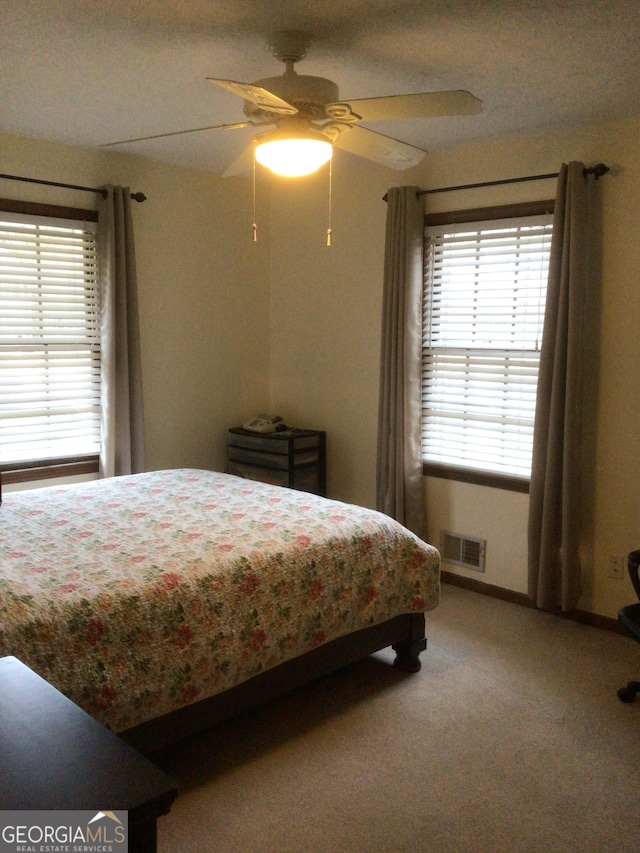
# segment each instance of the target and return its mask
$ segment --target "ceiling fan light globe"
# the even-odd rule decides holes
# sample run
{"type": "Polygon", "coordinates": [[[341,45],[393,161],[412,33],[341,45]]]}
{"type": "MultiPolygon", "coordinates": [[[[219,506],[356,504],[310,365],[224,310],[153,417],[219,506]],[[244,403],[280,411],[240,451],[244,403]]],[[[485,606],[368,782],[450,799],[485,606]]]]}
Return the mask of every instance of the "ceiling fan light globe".
{"type": "Polygon", "coordinates": [[[316,171],[330,160],[332,156],[332,146],[330,142],[319,139],[296,138],[270,140],[260,143],[256,147],[255,155],[257,162],[269,169],[276,174],[287,177],[298,177],[310,174],[316,171]]]}

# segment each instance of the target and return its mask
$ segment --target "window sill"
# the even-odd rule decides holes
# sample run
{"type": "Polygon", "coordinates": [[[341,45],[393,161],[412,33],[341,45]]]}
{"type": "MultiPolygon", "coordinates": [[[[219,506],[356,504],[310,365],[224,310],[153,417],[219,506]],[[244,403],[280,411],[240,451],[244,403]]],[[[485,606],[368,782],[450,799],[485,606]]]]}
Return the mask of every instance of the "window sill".
{"type": "Polygon", "coordinates": [[[3,485],[48,479],[98,473],[99,467],[99,461],[97,456],[88,456],[62,460],[41,460],[25,463],[8,463],[1,466],[3,485]]]}
{"type": "Polygon", "coordinates": [[[512,491],[529,494],[529,480],[524,478],[451,466],[423,462],[423,474],[429,476],[512,491]]]}

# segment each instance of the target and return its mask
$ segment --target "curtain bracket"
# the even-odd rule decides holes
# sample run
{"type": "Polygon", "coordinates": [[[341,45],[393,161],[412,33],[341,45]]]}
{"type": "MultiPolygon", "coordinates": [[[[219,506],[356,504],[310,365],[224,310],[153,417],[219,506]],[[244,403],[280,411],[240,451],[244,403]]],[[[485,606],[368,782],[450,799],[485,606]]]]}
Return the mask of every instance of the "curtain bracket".
{"type": "Polygon", "coordinates": [[[592,167],[587,167],[583,168],[583,176],[586,178],[588,175],[593,174],[595,180],[597,180],[604,175],[610,171],[610,167],[607,166],[603,163],[599,163],[592,167]]]}

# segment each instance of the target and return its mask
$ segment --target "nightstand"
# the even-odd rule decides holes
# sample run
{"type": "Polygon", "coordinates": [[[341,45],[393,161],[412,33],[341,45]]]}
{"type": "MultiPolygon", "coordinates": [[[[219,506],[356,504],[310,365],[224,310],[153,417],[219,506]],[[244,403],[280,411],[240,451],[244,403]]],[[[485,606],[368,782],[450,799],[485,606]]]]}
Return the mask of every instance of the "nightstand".
{"type": "Polygon", "coordinates": [[[326,496],[326,432],[295,428],[269,434],[257,434],[238,427],[228,430],[228,472],[245,478],[315,493],[326,496]]]}

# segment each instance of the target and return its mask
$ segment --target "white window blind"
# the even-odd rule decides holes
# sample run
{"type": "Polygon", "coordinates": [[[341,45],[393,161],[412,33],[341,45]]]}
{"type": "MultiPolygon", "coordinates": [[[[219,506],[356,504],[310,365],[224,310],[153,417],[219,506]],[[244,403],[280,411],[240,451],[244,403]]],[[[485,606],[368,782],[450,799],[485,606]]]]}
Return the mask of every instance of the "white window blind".
{"type": "Polygon", "coordinates": [[[422,449],[425,462],[525,478],[530,476],[540,342],[542,334],[552,225],[551,214],[503,220],[428,227],[425,233],[425,278],[422,401],[422,449]]]}
{"type": "Polygon", "coordinates": [[[4,463],[41,460],[55,460],[99,453],[100,443],[100,304],[96,273],[95,222],[0,212],[0,460],[4,463]]]}

